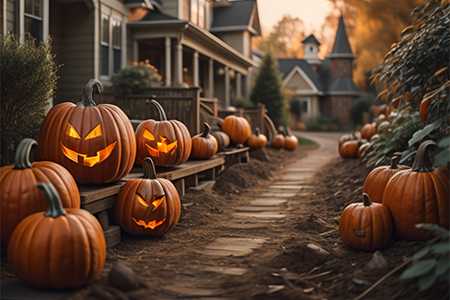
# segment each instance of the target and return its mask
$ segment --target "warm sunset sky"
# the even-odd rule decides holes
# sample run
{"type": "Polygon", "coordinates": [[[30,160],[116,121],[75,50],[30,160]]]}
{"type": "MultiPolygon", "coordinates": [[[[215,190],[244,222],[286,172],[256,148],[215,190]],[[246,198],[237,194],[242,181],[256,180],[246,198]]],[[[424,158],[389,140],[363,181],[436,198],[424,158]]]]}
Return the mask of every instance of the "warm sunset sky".
{"type": "Polygon", "coordinates": [[[331,3],[327,0],[257,0],[261,24],[265,32],[270,31],[275,24],[282,19],[283,14],[289,14],[293,17],[298,17],[303,20],[306,28],[306,32],[307,36],[311,30],[315,30],[319,34],[325,18],[331,10],[331,3]]]}

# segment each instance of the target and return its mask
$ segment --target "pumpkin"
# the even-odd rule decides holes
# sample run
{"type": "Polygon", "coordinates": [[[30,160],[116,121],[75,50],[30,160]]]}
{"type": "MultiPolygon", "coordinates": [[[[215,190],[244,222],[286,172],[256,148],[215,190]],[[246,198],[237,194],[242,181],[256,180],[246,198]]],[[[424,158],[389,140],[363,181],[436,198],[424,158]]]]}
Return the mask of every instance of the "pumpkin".
{"type": "Polygon", "coordinates": [[[8,260],[12,271],[19,279],[31,285],[43,288],[72,288],[79,287],[96,279],[103,268],[106,256],[106,245],[103,231],[101,225],[93,215],[86,210],[73,208],[63,209],[58,193],[51,183],[38,183],[37,186],[43,191],[48,205],[47,211],[33,214],[21,221],[12,234],[7,251],[8,260]]]}
{"type": "Polygon", "coordinates": [[[191,152],[192,143],[190,134],[188,129],[182,122],[175,120],[168,120],[165,112],[162,106],[154,99],[149,102],[154,105],[158,111],[159,115],[160,121],[150,119],[140,123],[136,130],[137,158],[141,164],[146,157],[151,157],[155,165],[167,167],[181,164],[187,161],[191,152]]]}
{"type": "Polygon", "coordinates": [[[177,190],[169,180],[160,178],[156,179],[156,174],[153,162],[150,158],[145,158],[143,162],[144,172],[143,178],[134,179],[127,182],[120,190],[117,198],[115,212],[116,221],[123,230],[134,235],[153,235],[162,236],[171,232],[177,224],[180,217],[181,209],[180,199],[177,190]]]}
{"type": "Polygon", "coordinates": [[[260,129],[257,127],[254,132],[247,140],[247,144],[250,148],[255,149],[259,149],[265,147],[267,143],[267,139],[265,135],[260,133],[260,129]]]}
{"type": "Polygon", "coordinates": [[[366,123],[362,128],[360,132],[360,135],[361,139],[366,139],[364,140],[370,141],[371,137],[376,134],[376,128],[374,124],[372,123],[366,123]]]}
{"type": "Polygon", "coordinates": [[[289,150],[287,151],[292,151],[296,149],[298,145],[298,138],[294,135],[292,135],[290,130],[291,129],[287,128],[287,134],[284,138],[284,146],[283,144],[284,149],[289,150]]]}
{"type": "Polygon", "coordinates": [[[235,144],[240,145],[244,143],[248,138],[251,134],[251,128],[249,122],[245,118],[232,115],[227,116],[222,124],[222,131],[229,135],[230,138],[235,144]]]}
{"type": "Polygon", "coordinates": [[[358,154],[360,145],[360,141],[356,140],[353,140],[345,142],[339,147],[339,154],[342,156],[340,157],[349,158],[358,158],[358,154]]]}
{"type": "Polygon", "coordinates": [[[358,140],[358,138],[355,133],[350,133],[352,134],[345,134],[341,136],[339,140],[338,147],[340,148],[343,143],[347,141],[356,140],[358,140]]]}
{"type": "Polygon", "coordinates": [[[218,131],[210,133],[215,137],[218,144],[218,149],[221,150],[222,150],[229,146],[230,142],[230,137],[225,132],[221,131],[218,131]]]}
{"type": "Polygon", "coordinates": [[[415,225],[419,223],[429,223],[436,224],[449,230],[449,172],[447,168],[441,167],[433,168],[427,153],[427,148],[437,144],[430,140],[424,142],[419,146],[412,169],[401,170],[391,177],[386,186],[383,196],[382,203],[387,206],[392,214],[395,230],[399,235],[405,238],[415,240],[422,240],[430,237],[430,233],[423,229],[416,228],[415,225]]]}
{"type": "Polygon", "coordinates": [[[91,79],[84,88],[81,101],[75,105],[70,102],[61,103],[55,106],[49,111],[40,128],[38,142],[38,155],[40,160],[47,160],[56,162],[68,169],[78,183],[89,183],[98,184],[116,181],[127,175],[131,170],[135,161],[136,145],[133,128],[128,118],[120,108],[114,105],[106,104],[96,105],[92,97],[94,87],[97,87],[100,93],[103,89],[101,82],[95,79],[91,79]]]}
{"type": "Polygon", "coordinates": [[[283,135],[284,134],[279,133],[274,136],[274,137],[271,144],[272,148],[279,149],[283,148],[285,139],[283,135]]]}
{"type": "Polygon", "coordinates": [[[191,155],[193,158],[204,159],[208,159],[212,157],[217,153],[218,149],[218,145],[217,141],[214,136],[210,134],[210,127],[206,122],[204,123],[205,129],[202,134],[197,135],[192,138],[192,146],[191,155]]]}
{"type": "Polygon", "coordinates": [[[392,220],[390,213],[386,206],[380,203],[372,203],[369,196],[364,193],[363,196],[363,203],[355,203],[351,204],[345,208],[340,218],[339,225],[339,233],[342,240],[347,245],[356,249],[368,251],[374,251],[383,248],[391,241],[393,229],[392,220]]]}
{"type": "Polygon", "coordinates": [[[368,175],[365,181],[363,189],[363,193],[368,194],[373,202],[382,203],[382,199],[385,188],[390,178],[398,172],[406,169],[410,169],[410,167],[405,165],[398,165],[399,158],[401,157],[395,156],[391,159],[391,165],[378,167],[371,171],[368,175]]]}
{"type": "Polygon", "coordinates": [[[80,197],[78,188],[75,181],[70,173],[62,166],[53,162],[47,161],[43,161],[30,163],[29,158],[32,147],[38,144],[35,140],[27,138],[21,141],[16,150],[14,164],[0,167],[0,190],[1,212],[1,242],[7,244],[15,227],[27,216],[37,212],[47,210],[47,205],[44,197],[36,186],[37,182],[48,182],[53,184],[56,188],[61,197],[63,207],[74,208],[80,208],[80,197]]]}

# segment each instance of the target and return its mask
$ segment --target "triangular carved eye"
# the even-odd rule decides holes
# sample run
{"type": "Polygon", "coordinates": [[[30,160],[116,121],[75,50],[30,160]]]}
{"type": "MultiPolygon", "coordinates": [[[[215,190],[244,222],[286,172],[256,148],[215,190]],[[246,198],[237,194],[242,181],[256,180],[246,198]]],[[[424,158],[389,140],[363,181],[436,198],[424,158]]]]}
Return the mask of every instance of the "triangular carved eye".
{"type": "Polygon", "coordinates": [[[145,202],[143,198],[138,195],[137,195],[139,202],[143,205],[147,207],[149,207],[149,205],[145,202]]]}
{"type": "Polygon", "coordinates": [[[154,205],[154,210],[158,208],[164,200],[164,197],[166,196],[162,195],[160,196],[156,196],[156,200],[152,202],[153,207],[154,205]]]}
{"type": "Polygon", "coordinates": [[[90,139],[100,136],[102,136],[101,124],[98,125],[87,135],[85,139],[90,139]]]}
{"type": "Polygon", "coordinates": [[[155,140],[155,139],[152,133],[150,132],[146,129],[144,131],[144,138],[151,140],[155,140]]]}
{"type": "Polygon", "coordinates": [[[80,139],[80,137],[76,130],[68,123],[68,125],[65,133],[71,137],[75,138],[80,139]]]}

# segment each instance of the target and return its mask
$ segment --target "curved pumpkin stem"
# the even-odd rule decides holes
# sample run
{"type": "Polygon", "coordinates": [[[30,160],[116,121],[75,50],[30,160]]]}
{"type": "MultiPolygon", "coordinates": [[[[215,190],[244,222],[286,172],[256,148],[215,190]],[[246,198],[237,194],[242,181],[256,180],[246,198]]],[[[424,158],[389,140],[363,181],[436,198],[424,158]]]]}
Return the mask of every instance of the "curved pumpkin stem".
{"type": "Polygon", "coordinates": [[[156,100],[153,99],[149,102],[152,104],[157,108],[159,114],[160,120],[161,121],[167,121],[167,117],[165,112],[163,108],[156,100]]]}
{"type": "Polygon", "coordinates": [[[400,157],[398,156],[393,156],[391,160],[390,170],[391,169],[398,169],[398,163],[400,159],[400,157]]]}
{"type": "Polygon", "coordinates": [[[26,138],[21,141],[16,150],[14,161],[14,169],[22,170],[25,169],[30,169],[32,168],[31,164],[29,160],[30,153],[33,146],[37,145],[36,141],[30,138],[26,138]]]}
{"type": "Polygon", "coordinates": [[[55,188],[51,183],[47,183],[39,182],[38,184],[37,182],[37,187],[43,191],[47,202],[48,207],[47,211],[44,215],[44,216],[49,217],[56,218],[60,216],[65,216],[67,213],[62,206],[60,198],[58,193],[55,188]]]}
{"type": "Polygon", "coordinates": [[[207,138],[210,132],[210,128],[209,123],[208,125],[205,121],[204,124],[205,129],[202,135],[201,136],[201,137],[206,138],[207,138]]]}
{"type": "Polygon", "coordinates": [[[433,171],[433,167],[429,158],[428,151],[427,153],[427,148],[430,146],[438,146],[435,142],[431,140],[426,140],[428,141],[425,141],[419,146],[414,162],[412,166],[412,171],[417,172],[431,172],[433,171]]]}
{"type": "Polygon", "coordinates": [[[94,87],[97,86],[97,91],[99,94],[103,92],[103,86],[101,82],[99,80],[95,79],[91,79],[86,85],[83,90],[81,101],[76,104],[79,106],[96,106],[96,103],[93,101],[93,97],[94,87]]]}
{"type": "Polygon", "coordinates": [[[372,203],[368,195],[369,194],[363,193],[363,200],[364,206],[368,206],[372,205],[372,203]]]}
{"type": "Polygon", "coordinates": [[[143,165],[144,171],[143,178],[148,179],[157,179],[156,174],[156,172],[154,164],[151,158],[150,157],[146,157],[143,161],[143,165]]]}
{"type": "Polygon", "coordinates": [[[259,127],[256,127],[254,133],[255,131],[255,134],[258,138],[260,134],[260,131],[259,127]]]}

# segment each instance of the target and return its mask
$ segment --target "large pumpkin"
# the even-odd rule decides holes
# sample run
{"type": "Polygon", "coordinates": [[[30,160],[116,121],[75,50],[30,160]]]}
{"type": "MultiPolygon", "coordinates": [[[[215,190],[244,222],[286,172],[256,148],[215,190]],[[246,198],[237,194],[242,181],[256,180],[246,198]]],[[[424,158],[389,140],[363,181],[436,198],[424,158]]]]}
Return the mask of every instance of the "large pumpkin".
{"type": "Polygon", "coordinates": [[[370,141],[371,137],[377,133],[376,131],[376,127],[374,123],[366,123],[362,128],[360,132],[360,138],[365,140],[370,141]]]}
{"type": "Polygon", "coordinates": [[[149,101],[155,106],[159,113],[160,121],[150,119],[140,123],[136,131],[137,154],[137,158],[141,164],[146,157],[151,157],[155,165],[168,167],[178,165],[187,161],[190,155],[192,146],[191,137],[188,129],[182,122],[175,120],[168,120],[163,107],[155,100],[149,101]]]}
{"type": "Polygon", "coordinates": [[[449,178],[449,169],[442,167],[433,168],[427,153],[427,148],[437,144],[430,140],[422,143],[417,151],[415,160],[411,169],[403,170],[396,173],[387,183],[383,196],[382,203],[387,206],[391,213],[393,218],[395,230],[401,236],[408,239],[418,240],[422,240],[430,237],[429,232],[423,229],[416,228],[415,225],[419,223],[429,223],[436,224],[449,230],[449,187],[450,183],[449,178]]]}
{"type": "Polygon", "coordinates": [[[18,278],[27,283],[42,288],[70,288],[79,287],[96,279],[103,268],[106,256],[106,244],[101,225],[93,215],[86,210],[69,208],[65,210],[62,208],[59,196],[53,185],[46,183],[38,183],[38,187],[42,189],[48,204],[47,212],[39,212],[31,215],[22,220],[12,234],[7,252],[8,261],[13,272],[18,278]]]}
{"type": "Polygon", "coordinates": [[[208,159],[212,157],[216,154],[218,150],[218,146],[217,141],[214,136],[210,134],[210,127],[206,122],[204,123],[205,129],[202,134],[197,135],[192,138],[192,146],[191,155],[193,158],[204,159],[208,159]]]}
{"type": "Polygon", "coordinates": [[[339,225],[339,233],[342,240],[347,245],[359,250],[374,251],[384,247],[391,241],[393,229],[391,216],[388,209],[382,203],[372,203],[368,195],[363,193],[363,203],[355,203],[351,204],[345,208],[340,218],[339,225]]]}
{"type": "Polygon", "coordinates": [[[249,122],[245,118],[232,115],[227,116],[222,124],[222,131],[228,134],[230,138],[235,144],[240,145],[244,143],[248,138],[251,134],[251,128],[249,122]]]}
{"type": "Polygon", "coordinates": [[[254,132],[247,140],[247,142],[246,142],[249,147],[253,149],[260,149],[266,146],[267,142],[267,139],[265,135],[261,133],[260,134],[260,129],[257,127],[254,132]]]}
{"type": "Polygon", "coordinates": [[[47,209],[47,204],[44,197],[35,184],[39,182],[45,182],[52,183],[55,187],[60,195],[63,207],[74,208],[80,208],[80,197],[78,188],[75,181],[69,172],[62,166],[53,162],[45,161],[30,163],[29,158],[32,147],[38,144],[35,140],[27,138],[21,141],[16,151],[14,164],[0,167],[0,190],[1,212],[1,243],[8,243],[10,237],[13,231],[20,221],[29,215],[47,209]]]}
{"type": "Polygon", "coordinates": [[[372,201],[373,202],[382,203],[382,199],[385,188],[387,184],[391,177],[401,170],[410,169],[410,167],[405,165],[398,165],[399,158],[401,157],[395,156],[391,159],[391,165],[378,167],[371,171],[367,177],[365,181],[363,189],[363,193],[367,193],[372,201]]]}
{"type": "Polygon", "coordinates": [[[129,233],[136,235],[153,235],[162,236],[171,232],[177,224],[180,217],[181,207],[180,199],[177,191],[173,185],[169,180],[160,178],[157,179],[155,169],[151,158],[145,158],[143,162],[144,172],[143,178],[133,179],[126,183],[120,190],[117,198],[115,212],[116,221],[122,229],[129,233]]]}
{"type": "Polygon", "coordinates": [[[92,97],[94,86],[101,92],[103,88],[101,82],[95,79],[91,79],[84,89],[81,101],[75,105],[69,102],[62,103],[55,106],[49,111],[40,128],[38,143],[38,154],[40,160],[48,160],[56,162],[68,169],[78,183],[89,183],[98,184],[116,181],[127,175],[131,170],[135,161],[136,145],[133,128],[127,116],[118,106],[106,104],[96,105],[92,97]]]}

